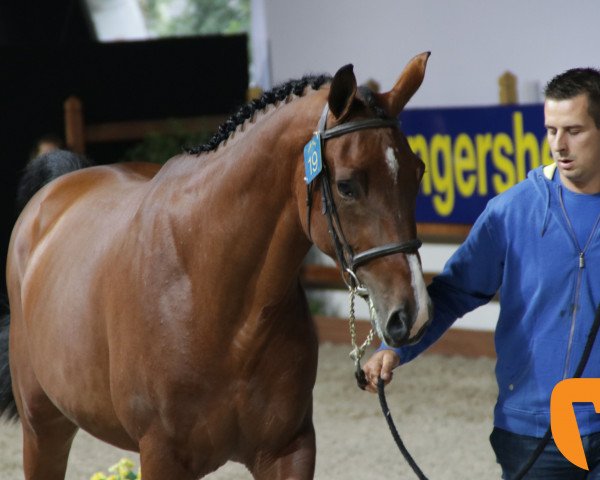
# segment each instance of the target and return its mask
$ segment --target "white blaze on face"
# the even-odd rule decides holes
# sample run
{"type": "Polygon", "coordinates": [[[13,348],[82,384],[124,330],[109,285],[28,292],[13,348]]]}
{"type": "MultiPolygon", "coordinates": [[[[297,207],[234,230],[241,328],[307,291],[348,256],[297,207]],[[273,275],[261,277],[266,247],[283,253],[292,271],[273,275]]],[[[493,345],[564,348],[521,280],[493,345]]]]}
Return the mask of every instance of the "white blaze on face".
{"type": "Polygon", "coordinates": [[[396,156],[393,147],[387,147],[385,154],[386,162],[391,173],[393,179],[395,183],[399,167],[399,163],[396,156]]]}
{"type": "Polygon", "coordinates": [[[417,312],[415,322],[409,336],[415,336],[421,328],[429,319],[429,299],[419,260],[417,254],[407,254],[407,258],[411,274],[411,283],[415,297],[415,304],[417,307],[417,312]]]}

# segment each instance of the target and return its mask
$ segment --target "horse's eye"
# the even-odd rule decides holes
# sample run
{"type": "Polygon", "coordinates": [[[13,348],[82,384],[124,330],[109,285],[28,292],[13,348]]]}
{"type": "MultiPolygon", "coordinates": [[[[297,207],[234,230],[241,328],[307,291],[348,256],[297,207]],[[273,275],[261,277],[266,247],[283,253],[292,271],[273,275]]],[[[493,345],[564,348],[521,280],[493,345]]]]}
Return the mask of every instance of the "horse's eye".
{"type": "Polygon", "coordinates": [[[358,192],[354,184],[350,181],[337,181],[337,189],[340,195],[345,198],[350,199],[356,199],[358,196],[358,192]]]}

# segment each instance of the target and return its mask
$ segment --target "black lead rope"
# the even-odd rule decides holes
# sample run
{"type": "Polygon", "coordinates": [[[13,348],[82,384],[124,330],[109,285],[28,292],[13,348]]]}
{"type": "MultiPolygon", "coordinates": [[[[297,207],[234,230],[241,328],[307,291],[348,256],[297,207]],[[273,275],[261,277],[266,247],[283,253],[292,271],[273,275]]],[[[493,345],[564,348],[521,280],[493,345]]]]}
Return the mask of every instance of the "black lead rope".
{"type": "MultiPolygon", "coordinates": [[[[387,402],[385,394],[385,382],[380,376],[378,379],[377,388],[379,400],[382,412],[385,418],[393,438],[396,444],[406,461],[420,480],[428,480],[413,458],[404,444],[399,434],[392,417],[387,402]]],[[[364,390],[368,383],[366,375],[358,363],[355,375],[359,388],[364,390]]]]}
{"type": "MultiPolygon", "coordinates": [[[[407,462],[420,480],[428,480],[416,463],[405,446],[398,432],[390,412],[385,395],[385,382],[379,377],[377,385],[379,400],[383,414],[396,444],[407,462]]],[[[600,327],[600,303],[596,310],[593,324],[590,330],[582,356],[575,372],[572,378],[580,378],[588,361],[600,327]]],[[[551,426],[549,426],[545,434],[528,460],[512,480],[522,480],[537,460],[551,439],[551,426]]],[[[359,369],[355,373],[358,385],[363,390],[368,383],[363,370],[359,369]]]]}
{"type": "Polygon", "coordinates": [[[396,444],[407,462],[420,480],[428,480],[427,478],[416,463],[405,446],[398,432],[388,407],[384,389],[385,387],[385,383],[383,379],[379,377],[377,385],[379,400],[383,414],[387,422],[388,426],[396,444]]]}

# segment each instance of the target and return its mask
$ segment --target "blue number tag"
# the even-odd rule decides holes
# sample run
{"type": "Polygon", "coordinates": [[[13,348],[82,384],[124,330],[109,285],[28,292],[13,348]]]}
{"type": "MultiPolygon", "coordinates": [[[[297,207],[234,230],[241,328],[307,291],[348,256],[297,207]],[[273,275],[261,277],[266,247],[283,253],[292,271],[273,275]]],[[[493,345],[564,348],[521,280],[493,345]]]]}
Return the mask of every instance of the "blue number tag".
{"type": "Polygon", "coordinates": [[[309,184],[319,175],[322,170],[322,160],[320,136],[317,132],[304,147],[305,183],[309,184]]]}

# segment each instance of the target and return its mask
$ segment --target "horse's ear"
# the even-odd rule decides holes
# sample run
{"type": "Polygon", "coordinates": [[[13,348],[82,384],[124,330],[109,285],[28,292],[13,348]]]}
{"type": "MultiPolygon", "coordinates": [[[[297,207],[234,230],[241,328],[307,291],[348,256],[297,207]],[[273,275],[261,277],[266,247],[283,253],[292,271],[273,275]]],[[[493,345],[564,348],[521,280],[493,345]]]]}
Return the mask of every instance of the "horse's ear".
{"type": "Polygon", "coordinates": [[[337,71],[331,83],[328,99],[329,108],[338,121],[343,120],[348,114],[351,108],[355,98],[357,90],[357,85],[355,76],[353,72],[353,64],[348,64],[337,71]]]}
{"type": "Polygon", "coordinates": [[[424,77],[427,61],[431,52],[424,52],[412,58],[405,68],[392,90],[386,93],[378,95],[380,103],[387,111],[390,116],[395,117],[399,114],[420,86],[424,77]]]}

